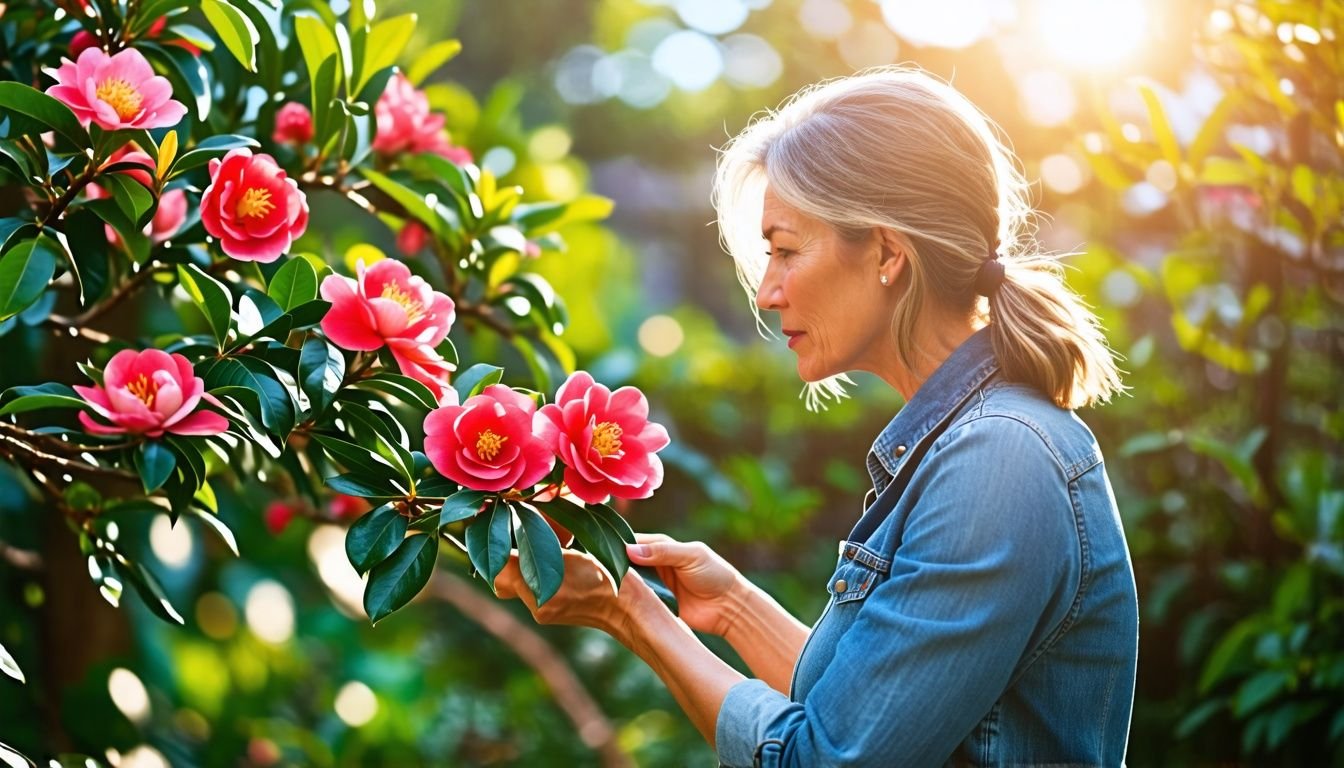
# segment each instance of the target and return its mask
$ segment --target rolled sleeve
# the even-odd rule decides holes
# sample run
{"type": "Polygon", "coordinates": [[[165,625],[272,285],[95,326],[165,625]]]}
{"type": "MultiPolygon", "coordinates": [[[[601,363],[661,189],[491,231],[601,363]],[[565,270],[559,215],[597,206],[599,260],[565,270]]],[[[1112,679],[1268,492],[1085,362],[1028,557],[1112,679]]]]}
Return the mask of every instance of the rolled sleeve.
{"type": "Polygon", "coordinates": [[[920,500],[910,510],[888,580],[874,587],[833,649],[831,662],[800,704],[753,680],[730,688],[716,723],[717,752],[724,766],[844,766],[939,765],[948,759],[1009,686],[1013,671],[1077,588],[1079,545],[1066,478],[1043,439],[1029,426],[1010,419],[986,417],[966,423],[942,436],[905,491],[920,500]]]}
{"type": "Polygon", "coordinates": [[[720,765],[734,768],[754,766],[761,753],[771,742],[778,744],[780,740],[771,738],[768,731],[794,706],[786,696],[771,688],[761,680],[749,679],[736,684],[728,692],[721,707],[716,724],[716,750],[720,765]]]}

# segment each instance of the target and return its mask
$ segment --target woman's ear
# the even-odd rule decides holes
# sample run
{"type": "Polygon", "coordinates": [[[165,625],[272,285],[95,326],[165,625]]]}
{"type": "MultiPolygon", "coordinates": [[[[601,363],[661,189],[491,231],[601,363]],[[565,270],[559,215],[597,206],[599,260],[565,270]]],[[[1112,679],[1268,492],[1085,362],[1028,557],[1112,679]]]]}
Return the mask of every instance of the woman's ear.
{"type": "Polygon", "coordinates": [[[908,278],[909,264],[914,251],[913,243],[906,234],[890,228],[878,228],[876,232],[878,241],[878,271],[884,285],[895,286],[908,278]]]}

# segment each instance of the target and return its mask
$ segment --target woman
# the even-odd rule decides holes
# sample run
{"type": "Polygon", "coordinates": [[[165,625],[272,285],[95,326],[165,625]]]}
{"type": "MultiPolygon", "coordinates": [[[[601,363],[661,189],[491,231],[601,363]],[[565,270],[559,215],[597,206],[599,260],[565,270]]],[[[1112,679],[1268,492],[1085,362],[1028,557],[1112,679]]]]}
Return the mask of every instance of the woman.
{"type": "Polygon", "coordinates": [[[513,565],[495,583],[501,596],[522,595],[540,622],[590,625],[608,632],[652,665],[726,766],[1123,764],[1137,656],[1137,594],[1120,521],[1096,440],[1071,409],[1105,400],[1122,386],[1096,319],[1062,282],[1057,264],[1033,248],[1026,183],[985,117],[952,88],[916,70],[882,69],[808,88],[730,142],[721,155],[714,189],[721,233],[757,309],[776,312],[815,402],[840,393],[846,370],[869,370],[902,394],[908,402],[878,436],[867,459],[873,500],[840,548],[837,569],[825,585],[832,598],[810,631],[704,545],[645,535],[629,551],[633,563],[655,566],[681,603],[681,620],[670,614],[640,579],[626,578],[617,596],[582,556],[569,557],[564,590],[538,611],[513,565]],[[746,679],[704,647],[690,630],[722,635],[749,665],[755,679],[746,679]]]}

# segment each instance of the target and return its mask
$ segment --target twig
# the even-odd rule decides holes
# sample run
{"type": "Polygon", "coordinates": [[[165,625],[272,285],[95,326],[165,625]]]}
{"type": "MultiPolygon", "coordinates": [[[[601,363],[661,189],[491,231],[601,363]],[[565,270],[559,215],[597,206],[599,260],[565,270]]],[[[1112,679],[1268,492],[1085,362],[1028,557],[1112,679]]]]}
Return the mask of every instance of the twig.
{"type": "Polygon", "coordinates": [[[506,339],[512,339],[515,333],[513,329],[501,320],[489,306],[470,302],[464,298],[457,301],[455,305],[455,311],[460,316],[466,316],[475,317],[498,333],[506,339]]]}
{"type": "Polygon", "coordinates": [[[582,743],[599,752],[603,767],[622,768],[635,764],[618,745],[613,725],[560,654],[538,633],[516,618],[496,601],[483,595],[459,576],[439,570],[430,585],[430,594],[452,605],[506,645],[536,672],[550,689],[557,703],[571,721],[582,743]]]}

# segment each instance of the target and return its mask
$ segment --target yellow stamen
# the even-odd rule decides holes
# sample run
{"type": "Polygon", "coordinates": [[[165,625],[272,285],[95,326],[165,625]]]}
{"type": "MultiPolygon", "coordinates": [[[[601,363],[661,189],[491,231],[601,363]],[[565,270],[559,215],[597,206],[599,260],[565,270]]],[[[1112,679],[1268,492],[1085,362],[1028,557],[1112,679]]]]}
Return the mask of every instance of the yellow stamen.
{"type": "Polygon", "coordinates": [[[408,324],[414,324],[426,314],[423,305],[412,297],[397,284],[389,282],[384,285],[381,294],[381,298],[389,299],[400,305],[406,311],[408,324]]]}
{"type": "Polygon", "coordinates": [[[134,117],[140,112],[143,101],[143,97],[138,90],[125,80],[120,78],[109,78],[98,85],[95,91],[96,97],[105,102],[114,109],[121,119],[128,120],[134,117]]]}
{"type": "Polygon", "coordinates": [[[153,408],[158,388],[157,383],[148,378],[142,373],[137,378],[126,385],[126,389],[132,394],[143,402],[148,408],[153,408]]]}
{"type": "Polygon", "coordinates": [[[491,461],[497,456],[501,449],[504,442],[508,440],[508,436],[501,436],[488,429],[479,434],[476,444],[476,452],[479,458],[484,461],[491,461]]]}
{"type": "Polygon", "coordinates": [[[271,201],[271,194],[268,190],[258,187],[251,187],[246,190],[237,205],[236,212],[240,218],[253,217],[260,218],[265,216],[276,207],[271,201]]]}
{"type": "Polygon", "coordinates": [[[602,422],[595,427],[592,440],[592,445],[603,458],[621,451],[622,444],[619,438],[623,433],[621,427],[613,422],[602,422]]]}

